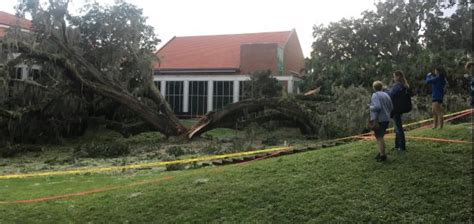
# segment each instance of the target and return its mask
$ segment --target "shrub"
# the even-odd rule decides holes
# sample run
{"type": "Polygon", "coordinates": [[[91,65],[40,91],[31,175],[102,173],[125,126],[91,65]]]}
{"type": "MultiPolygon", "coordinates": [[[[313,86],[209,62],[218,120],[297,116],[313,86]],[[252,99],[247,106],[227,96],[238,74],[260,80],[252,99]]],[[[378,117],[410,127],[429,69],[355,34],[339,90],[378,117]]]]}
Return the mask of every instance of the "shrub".
{"type": "MultiPolygon", "coordinates": [[[[332,103],[336,106],[336,109],[321,115],[316,115],[316,119],[322,120],[318,135],[319,138],[333,138],[346,136],[363,133],[369,118],[369,106],[371,94],[368,90],[360,86],[350,86],[346,88],[338,86],[333,86],[334,100],[332,103]]],[[[406,124],[432,117],[431,116],[431,96],[423,95],[419,95],[412,97],[413,110],[403,115],[403,123],[406,124]]],[[[446,113],[455,112],[468,108],[468,98],[457,94],[448,93],[445,97],[445,109],[446,113]]],[[[389,124],[393,125],[392,120],[389,124]]]]}
{"type": "Polygon", "coordinates": [[[248,98],[264,98],[281,96],[283,88],[276,78],[272,77],[270,69],[266,71],[258,71],[252,74],[250,80],[244,83],[243,88],[243,97],[247,99],[248,98]]]}
{"type": "Polygon", "coordinates": [[[278,145],[282,142],[281,139],[276,136],[270,136],[266,138],[261,142],[264,144],[270,146],[274,146],[278,145]]]}
{"type": "Polygon", "coordinates": [[[338,86],[332,88],[334,93],[334,99],[333,103],[336,107],[336,109],[321,115],[317,115],[316,119],[320,120],[321,122],[318,135],[319,138],[331,138],[345,136],[363,132],[367,123],[369,115],[369,109],[368,104],[370,103],[371,93],[366,89],[360,86],[350,86],[346,88],[338,86]]]}
{"type": "Polygon", "coordinates": [[[0,157],[6,158],[13,157],[19,154],[30,152],[42,152],[43,150],[43,148],[38,146],[32,145],[7,145],[5,146],[0,148],[0,157]]]}
{"type": "Polygon", "coordinates": [[[170,147],[166,149],[166,153],[175,157],[178,157],[186,154],[186,151],[181,148],[182,147],[177,146],[173,146],[171,147],[170,147]]]}
{"type": "Polygon", "coordinates": [[[100,158],[110,158],[122,156],[127,155],[131,152],[128,145],[121,143],[112,143],[108,144],[102,143],[96,143],[92,142],[90,143],[82,144],[74,149],[74,155],[77,157],[100,158]]]}

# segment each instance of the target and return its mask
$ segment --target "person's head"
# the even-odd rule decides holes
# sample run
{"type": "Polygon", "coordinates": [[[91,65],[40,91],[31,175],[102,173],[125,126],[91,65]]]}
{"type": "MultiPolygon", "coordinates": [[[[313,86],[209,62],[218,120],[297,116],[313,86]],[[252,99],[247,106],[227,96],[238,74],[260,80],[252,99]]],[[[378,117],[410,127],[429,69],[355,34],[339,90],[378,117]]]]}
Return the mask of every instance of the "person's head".
{"type": "Polygon", "coordinates": [[[396,70],[393,74],[393,79],[395,82],[399,82],[404,86],[408,88],[409,86],[409,85],[403,72],[399,70],[396,70]]]}
{"type": "Polygon", "coordinates": [[[375,81],[372,86],[375,91],[382,91],[383,87],[383,83],[380,81],[375,81]]]}
{"type": "Polygon", "coordinates": [[[446,77],[446,70],[443,68],[445,67],[439,66],[435,68],[435,74],[440,76],[442,77],[446,77]]]}

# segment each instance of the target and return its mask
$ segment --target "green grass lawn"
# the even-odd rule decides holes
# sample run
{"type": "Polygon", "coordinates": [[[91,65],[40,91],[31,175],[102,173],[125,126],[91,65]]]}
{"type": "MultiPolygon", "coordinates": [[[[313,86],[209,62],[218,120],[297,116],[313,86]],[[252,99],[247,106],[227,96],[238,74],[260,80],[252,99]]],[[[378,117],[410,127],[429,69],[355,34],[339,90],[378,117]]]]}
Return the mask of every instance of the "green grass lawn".
{"type": "MultiPolygon", "coordinates": [[[[122,188],[100,193],[51,201],[26,204],[0,204],[0,223],[82,223],[86,222],[103,223],[129,222],[136,223],[151,222],[155,223],[212,222],[269,222],[274,223],[329,222],[470,222],[472,203],[472,145],[462,144],[437,143],[424,141],[408,141],[408,152],[398,153],[389,150],[387,163],[378,163],[373,160],[376,150],[374,142],[356,142],[335,147],[254,162],[243,165],[233,165],[192,170],[167,172],[148,170],[133,172],[0,180],[0,201],[27,199],[77,192],[112,186],[124,186],[122,188]],[[160,182],[129,186],[140,181],[156,180],[164,177],[172,178],[160,182]]],[[[471,131],[466,124],[447,125],[443,130],[424,130],[411,132],[407,135],[470,140],[471,131]]],[[[394,146],[392,140],[388,140],[387,148],[394,146]]]]}

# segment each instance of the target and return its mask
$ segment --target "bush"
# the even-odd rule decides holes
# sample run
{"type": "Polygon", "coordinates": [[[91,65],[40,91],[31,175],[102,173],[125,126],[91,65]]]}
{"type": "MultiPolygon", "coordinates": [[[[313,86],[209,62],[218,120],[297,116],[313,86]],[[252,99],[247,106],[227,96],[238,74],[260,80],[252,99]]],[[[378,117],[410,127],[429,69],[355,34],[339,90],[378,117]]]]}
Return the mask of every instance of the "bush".
{"type": "MultiPolygon", "coordinates": [[[[363,133],[369,118],[369,105],[372,93],[360,86],[351,86],[347,88],[332,86],[335,100],[332,102],[336,105],[336,109],[328,113],[317,115],[317,119],[321,119],[321,124],[318,135],[319,138],[334,138],[348,136],[363,133]]],[[[432,117],[431,116],[431,96],[423,95],[419,95],[412,97],[413,110],[403,115],[403,123],[406,124],[432,117]]],[[[469,98],[454,94],[448,93],[445,97],[445,114],[463,110],[469,107],[468,102],[469,98]]],[[[392,126],[394,121],[389,121],[392,126]]]]}
{"type": "Polygon", "coordinates": [[[247,99],[248,98],[253,98],[255,99],[260,98],[277,97],[282,95],[283,88],[276,78],[273,77],[270,70],[265,71],[258,71],[254,73],[250,76],[250,80],[244,83],[243,88],[243,98],[247,99]]]}
{"type": "Polygon", "coordinates": [[[79,146],[74,149],[74,154],[76,157],[99,158],[110,158],[122,156],[130,154],[130,150],[128,145],[121,143],[113,143],[107,144],[101,143],[97,143],[91,142],[93,143],[89,143],[83,144],[79,146]]]}
{"type": "Polygon", "coordinates": [[[43,150],[43,148],[38,146],[32,145],[7,145],[1,148],[0,149],[0,157],[6,158],[13,157],[19,154],[30,152],[42,152],[43,150]]]}
{"type": "Polygon", "coordinates": [[[330,138],[346,136],[354,134],[362,133],[366,127],[369,116],[369,109],[368,104],[370,103],[371,93],[366,89],[361,86],[350,86],[346,88],[338,86],[332,87],[334,95],[334,103],[337,109],[321,115],[315,119],[321,120],[321,124],[318,135],[319,138],[330,138]]]}
{"type": "Polygon", "coordinates": [[[266,138],[261,142],[264,144],[270,146],[274,146],[278,145],[282,142],[281,139],[276,136],[270,136],[266,138]]]}
{"type": "Polygon", "coordinates": [[[177,157],[187,154],[185,153],[187,152],[180,147],[176,146],[171,146],[173,147],[170,147],[166,149],[166,153],[172,156],[177,157]]]}

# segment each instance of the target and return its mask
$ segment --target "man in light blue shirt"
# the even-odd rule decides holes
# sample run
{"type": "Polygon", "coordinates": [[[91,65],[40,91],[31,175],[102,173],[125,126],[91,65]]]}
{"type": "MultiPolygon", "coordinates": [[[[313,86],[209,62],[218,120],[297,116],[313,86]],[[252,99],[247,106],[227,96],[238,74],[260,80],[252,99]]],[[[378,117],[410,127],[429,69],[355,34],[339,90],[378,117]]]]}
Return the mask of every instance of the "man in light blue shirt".
{"type": "Polygon", "coordinates": [[[374,158],[378,161],[386,161],[387,157],[385,151],[384,135],[389,123],[391,113],[393,109],[393,105],[390,96],[386,93],[382,91],[383,87],[383,83],[380,81],[375,81],[373,84],[373,89],[376,91],[372,95],[370,106],[370,122],[374,124],[373,131],[379,147],[379,154],[374,158]]]}

